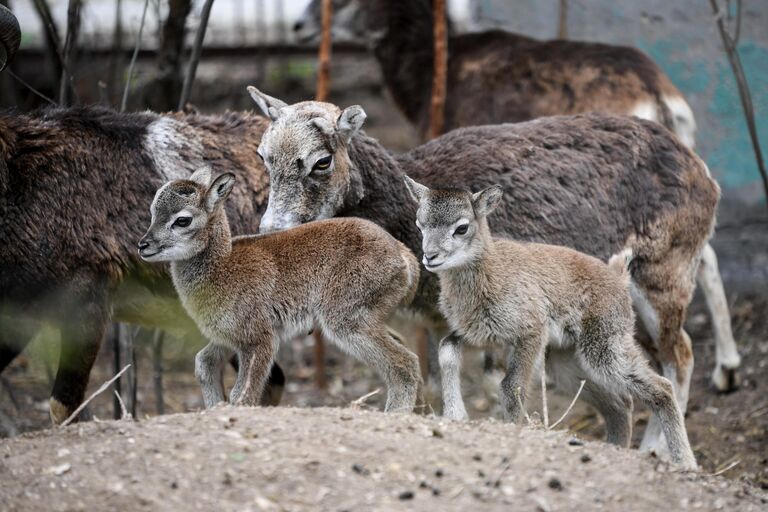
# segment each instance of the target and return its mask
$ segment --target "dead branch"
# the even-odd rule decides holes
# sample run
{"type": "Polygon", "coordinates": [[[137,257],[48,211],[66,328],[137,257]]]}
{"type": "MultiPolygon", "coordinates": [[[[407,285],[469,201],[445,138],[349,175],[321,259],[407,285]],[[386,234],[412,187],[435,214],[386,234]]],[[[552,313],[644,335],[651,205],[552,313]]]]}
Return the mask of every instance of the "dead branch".
{"type": "Polygon", "coordinates": [[[562,422],[569,413],[575,404],[583,389],[586,381],[585,380],[581,380],[580,386],[578,390],[573,399],[563,414],[549,429],[553,429],[562,422]]]}
{"type": "Polygon", "coordinates": [[[434,55],[432,91],[430,110],[429,138],[435,138],[443,132],[444,122],[445,101],[447,90],[447,26],[445,0],[433,0],[433,21],[434,55]]]}
{"type": "Polygon", "coordinates": [[[67,32],[61,58],[62,66],[62,72],[60,80],[59,97],[59,106],[67,106],[67,93],[68,87],[71,87],[74,93],[73,75],[69,71],[71,67],[70,57],[72,50],[77,44],[81,19],[80,13],[81,13],[82,0],[69,0],[67,15],[67,32]]]}
{"type": "Polygon", "coordinates": [[[114,390],[114,394],[116,398],[116,399],[120,405],[121,411],[121,418],[119,419],[123,420],[132,419],[131,415],[128,411],[120,395],[117,391],[118,390],[114,390]]]}
{"type": "Polygon", "coordinates": [[[349,404],[354,407],[359,407],[365,404],[368,399],[376,395],[381,392],[381,388],[378,388],[373,391],[364,395],[353,401],[349,404]]]}
{"type": "Polygon", "coordinates": [[[737,43],[740,31],[741,21],[741,0],[737,0],[737,9],[736,32],[734,36],[729,33],[725,24],[725,17],[716,0],[710,0],[711,5],[724,48],[737,83],[742,106],[756,159],[758,168],[762,178],[766,199],[768,199],[768,175],[763,158],[762,151],[759,143],[751,95],[737,47],[737,43]]]}
{"type": "Polygon", "coordinates": [[[332,46],[331,33],[332,11],[332,0],[322,0],[322,24],[321,39],[318,57],[318,74],[315,97],[316,101],[326,101],[329,95],[331,47],[332,46]]]}
{"type": "Polygon", "coordinates": [[[33,0],[34,7],[40,19],[45,31],[46,46],[52,63],[54,68],[54,76],[61,76],[63,67],[61,49],[61,43],[58,31],[51,14],[50,8],[46,0],[33,0]]]}
{"type": "Polygon", "coordinates": [[[147,10],[148,10],[149,0],[145,0],[139,29],[133,54],[130,62],[126,79],[126,83],[121,103],[120,112],[124,112],[127,105],[128,96],[132,82],[133,72],[138,55],[141,44],[141,40],[145,22],[147,10]]]}
{"type": "Polygon", "coordinates": [[[168,13],[162,25],[159,47],[157,54],[157,67],[154,81],[145,88],[144,101],[152,109],[158,111],[168,111],[177,107],[183,86],[182,67],[182,58],[186,35],[186,24],[192,5],[191,0],[171,0],[168,4],[168,13]]]}
{"type": "Polygon", "coordinates": [[[60,425],[60,427],[64,427],[70,424],[87,405],[97,396],[103,392],[116,380],[132,365],[126,365],[122,370],[109,380],[100,387],[92,394],[65,420],[60,425]]]}
{"type": "Polygon", "coordinates": [[[204,39],[212,6],[214,0],[206,0],[202,10],[200,22],[193,45],[192,52],[181,94],[177,110],[182,111],[189,99],[201,53],[204,39]]]}

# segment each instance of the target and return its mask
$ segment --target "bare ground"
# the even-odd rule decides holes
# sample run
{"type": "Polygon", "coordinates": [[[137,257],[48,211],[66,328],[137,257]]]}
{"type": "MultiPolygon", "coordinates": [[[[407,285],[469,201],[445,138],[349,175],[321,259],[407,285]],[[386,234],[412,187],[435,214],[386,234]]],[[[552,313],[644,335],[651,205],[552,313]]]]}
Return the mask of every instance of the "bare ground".
{"type": "Polygon", "coordinates": [[[648,456],[596,442],[581,442],[564,433],[517,427],[489,419],[460,424],[434,417],[380,413],[346,408],[221,408],[206,412],[169,415],[138,422],[123,421],[95,422],[18,436],[0,443],[0,501],[7,510],[376,510],[413,509],[466,510],[470,509],[565,510],[621,509],[627,511],[654,510],[661,508],[716,510],[765,510],[768,497],[749,485],[699,473],[680,473],[648,456]]]}

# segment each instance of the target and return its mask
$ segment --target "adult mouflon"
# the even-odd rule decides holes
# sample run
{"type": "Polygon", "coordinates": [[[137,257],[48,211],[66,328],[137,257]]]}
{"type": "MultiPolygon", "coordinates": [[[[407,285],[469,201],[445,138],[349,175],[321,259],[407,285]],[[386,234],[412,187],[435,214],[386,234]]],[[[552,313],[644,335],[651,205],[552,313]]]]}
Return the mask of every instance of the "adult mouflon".
{"type": "Polygon", "coordinates": [[[337,219],[307,224],[291,230],[265,235],[231,237],[224,203],[235,183],[235,175],[228,173],[212,179],[210,168],[203,168],[187,179],[171,181],[157,191],[151,207],[152,223],[139,244],[139,253],[145,261],[170,261],[171,277],[184,307],[210,342],[196,357],[196,374],[202,386],[206,406],[210,407],[224,399],[218,368],[226,361],[228,352],[235,350],[241,363],[230,397],[230,403],[257,405],[272,364],[279,341],[311,331],[313,325],[319,325],[326,336],[343,350],[379,371],[388,385],[386,411],[413,411],[420,381],[418,361],[415,355],[404,347],[399,336],[384,324],[399,306],[411,301],[419,279],[419,264],[414,255],[401,243],[373,223],[359,219],[337,219]]]}
{"type": "MultiPolygon", "coordinates": [[[[646,346],[666,377],[673,383],[680,408],[685,410],[693,365],[691,341],[683,327],[701,257],[713,230],[719,189],[703,161],[658,123],[633,118],[595,114],[543,118],[524,123],[472,127],[455,130],[403,154],[392,155],[360,130],[366,115],[359,105],[341,109],[333,104],[309,101],[290,105],[250,87],[250,94],[272,122],[263,135],[259,149],[270,177],[269,201],[259,229],[268,231],[335,216],[365,217],[380,225],[421,257],[420,237],[413,220],[415,208],[402,181],[404,173],[431,187],[467,186],[476,190],[500,183],[505,197],[488,220],[493,231],[515,239],[567,246],[605,260],[628,246],[636,257],[632,266],[633,296],[642,323],[651,340],[646,346]]],[[[439,340],[446,327],[437,307],[438,285],[436,277],[424,272],[412,308],[433,322],[439,340]]],[[[647,430],[643,449],[664,450],[660,426],[654,415],[647,430]]]]}
{"type": "Polygon", "coordinates": [[[460,388],[461,351],[464,346],[499,346],[507,348],[508,360],[506,375],[501,383],[500,395],[506,418],[517,423],[535,363],[549,350],[548,363],[554,367],[551,372],[561,386],[572,387],[578,377],[587,380],[585,397],[605,418],[608,441],[629,447],[632,427],[631,418],[633,397],[644,403],[659,417],[673,462],[692,468],[697,466],[685,432],[683,416],[674,397],[671,383],[650,368],[634,338],[635,319],[629,290],[630,278],[628,267],[631,251],[617,255],[607,265],[595,258],[566,247],[492,238],[486,217],[501,203],[502,187],[494,186],[473,194],[459,189],[430,189],[405,176],[406,185],[419,206],[415,218],[423,238],[423,263],[426,269],[439,275],[441,289],[439,304],[452,332],[440,342],[439,359],[443,380],[444,414],[454,419],[467,419],[460,388]]]}

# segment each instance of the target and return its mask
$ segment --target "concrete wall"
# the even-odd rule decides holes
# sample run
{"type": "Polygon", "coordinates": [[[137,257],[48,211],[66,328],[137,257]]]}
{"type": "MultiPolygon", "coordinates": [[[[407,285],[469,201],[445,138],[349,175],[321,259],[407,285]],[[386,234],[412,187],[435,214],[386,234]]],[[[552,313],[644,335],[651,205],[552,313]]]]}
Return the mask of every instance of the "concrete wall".
{"type": "MultiPolygon", "coordinates": [[[[635,46],[645,51],[656,61],[688,98],[698,122],[697,151],[706,161],[722,186],[726,200],[742,203],[765,202],[762,187],[740,102],[737,86],[721,44],[709,3],[703,0],[569,0],[568,25],[569,38],[635,46]]],[[[768,0],[744,0],[741,33],[738,48],[752,93],[761,144],[764,152],[768,152],[768,29],[768,0]]],[[[540,38],[554,38],[557,32],[559,0],[470,0],[473,29],[501,28],[540,38]]]]}

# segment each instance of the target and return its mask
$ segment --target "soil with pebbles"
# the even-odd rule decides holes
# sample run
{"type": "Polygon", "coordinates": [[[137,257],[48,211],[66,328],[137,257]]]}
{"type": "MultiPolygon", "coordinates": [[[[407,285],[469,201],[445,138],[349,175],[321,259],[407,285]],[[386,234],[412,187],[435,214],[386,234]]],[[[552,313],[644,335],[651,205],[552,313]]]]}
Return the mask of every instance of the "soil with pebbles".
{"type": "Polygon", "coordinates": [[[647,455],[597,442],[583,441],[565,433],[511,425],[487,419],[462,424],[431,416],[380,413],[352,408],[243,408],[221,407],[207,412],[167,415],[139,422],[125,421],[93,422],[27,434],[0,441],[0,501],[6,510],[392,510],[404,509],[483,510],[615,510],[766,510],[768,497],[754,486],[698,472],[681,472],[647,455]]]}

